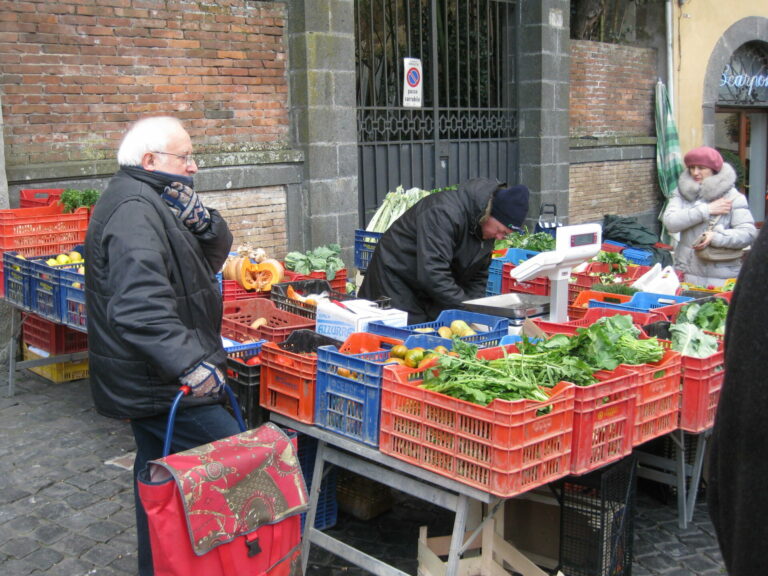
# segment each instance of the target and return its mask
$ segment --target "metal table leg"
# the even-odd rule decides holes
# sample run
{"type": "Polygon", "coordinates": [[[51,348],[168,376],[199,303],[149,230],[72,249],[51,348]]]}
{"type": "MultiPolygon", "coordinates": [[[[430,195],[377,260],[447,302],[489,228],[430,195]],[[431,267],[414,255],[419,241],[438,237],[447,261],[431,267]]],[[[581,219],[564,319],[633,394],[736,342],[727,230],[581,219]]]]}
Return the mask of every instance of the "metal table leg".
{"type": "Polygon", "coordinates": [[[315,461],[310,492],[309,510],[307,511],[304,522],[304,532],[302,542],[302,573],[306,574],[311,542],[311,528],[314,527],[317,507],[319,501],[325,461],[324,456],[326,443],[323,441],[318,441],[317,451],[315,461]]]}

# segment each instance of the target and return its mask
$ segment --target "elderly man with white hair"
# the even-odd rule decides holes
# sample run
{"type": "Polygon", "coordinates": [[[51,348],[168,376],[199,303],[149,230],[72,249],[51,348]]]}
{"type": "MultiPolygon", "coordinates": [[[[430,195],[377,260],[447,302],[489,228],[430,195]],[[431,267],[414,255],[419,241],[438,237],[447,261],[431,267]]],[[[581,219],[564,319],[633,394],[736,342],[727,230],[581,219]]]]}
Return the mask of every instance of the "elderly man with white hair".
{"type": "MultiPolygon", "coordinates": [[[[219,399],[225,372],[226,357],[220,337],[222,302],[215,273],[221,268],[231,248],[232,236],[226,223],[216,210],[205,208],[195,192],[193,177],[198,170],[190,137],[178,118],[162,116],[141,119],[126,132],[118,152],[119,168],[93,210],[85,245],[87,326],[89,338],[90,383],[97,412],[107,417],[130,420],[137,447],[133,478],[140,474],[149,460],[161,458],[169,409],[182,384],[190,388],[176,416],[171,452],[184,450],[239,433],[239,427],[219,399]]],[[[140,576],[154,574],[147,519],[135,484],[139,567],[140,576]]]]}

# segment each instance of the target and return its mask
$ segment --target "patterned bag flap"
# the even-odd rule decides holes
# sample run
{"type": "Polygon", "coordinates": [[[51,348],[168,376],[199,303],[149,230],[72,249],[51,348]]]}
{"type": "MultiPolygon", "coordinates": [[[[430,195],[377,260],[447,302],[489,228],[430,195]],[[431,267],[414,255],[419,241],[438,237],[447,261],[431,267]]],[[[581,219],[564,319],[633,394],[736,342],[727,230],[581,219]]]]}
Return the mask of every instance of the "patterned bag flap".
{"type": "Polygon", "coordinates": [[[256,530],[262,525],[276,523],[292,515],[304,512],[308,507],[308,496],[306,486],[300,467],[294,443],[281,429],[272,423],[267,423],[255,429],[150,462],[150,473],[152,482],[160,482],[172,476],[182,496],[191,543],[196,555],[203,555],[215,547],[256,530]]]}

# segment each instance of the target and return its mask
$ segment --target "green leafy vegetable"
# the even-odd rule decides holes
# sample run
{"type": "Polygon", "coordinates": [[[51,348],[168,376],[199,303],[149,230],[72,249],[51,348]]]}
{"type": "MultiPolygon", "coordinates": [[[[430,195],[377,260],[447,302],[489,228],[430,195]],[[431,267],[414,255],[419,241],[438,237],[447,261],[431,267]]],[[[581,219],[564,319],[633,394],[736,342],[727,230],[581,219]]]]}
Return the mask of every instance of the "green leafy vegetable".
{"type": "Polygon", "coordinates": [[[627,272],[630,262],[621,253],[604,251],[600,251],[593,260],[599,262],[610,264],[612,273],[617,274],[623,274],[627,272]]]}
{"type": "Polygon", "coordinates": [[[697,358],[704,358],[710,356],[718,351],[718,340],[713,336],[705,332],[700,328],[692,323],[675,323],[670,326],[671,338],[671,346],[673,350],[679,351],[682,355],[697,358]]]}
{"type": "Polygon", "coordinates": [[[391,225],[396,220],[407,210],[428,195],[445,190],[451,189],[455,189],[455,186],[430,190],[424,190],[417,188],[412,188],[408,190],[404,190],[402,186],[398,186],[394,192],[389,192],[384,199],[374,214],[366,228],[370,232],[385,232],[391,225]]]}
{"type": "Polygon", "coordinates": [[[77,208],[84,207],[91,207],[96,203],[100,195],[99,191],[92,189],[79,190],[75,189],[66,189],[61,193],[60,202],[62,204],[64,213],[73,213],[77,208]]]}
{"type": "Polygon", "coordinates": [[[555,238],[547,232],[540,232],[529,234],[526,228],[524,233],[513,233],[508,235],[504,238],[495,242],[494,247],[495,250],[501,250],[509,248],[514,248],[542,252],[554,250],[555,246],[555,238]]]}
{"type": "Polygon", "coordinates": [[[676,324],[689,323],[693,324],[703,330],[724,334],[725,330],[725,324],[728,312],[728,304],[726,300],[722,298],[712,298],[712,299],[702,303],[695,301],[690,302],[684,305],[681,309],[676,320],[676,324]]]}
{"type": "Polygon", "coordinates": [[[341,259],[339,255],[341,249],[338,244],[329,244],[304,253],[296,251],[290,252],[286,255],[284,261],[287,269],[302,275],[306,275],[315,270],[323,271],[329,281],[335,279],[337,272],[345,267],[344,263],[341,259]]]}

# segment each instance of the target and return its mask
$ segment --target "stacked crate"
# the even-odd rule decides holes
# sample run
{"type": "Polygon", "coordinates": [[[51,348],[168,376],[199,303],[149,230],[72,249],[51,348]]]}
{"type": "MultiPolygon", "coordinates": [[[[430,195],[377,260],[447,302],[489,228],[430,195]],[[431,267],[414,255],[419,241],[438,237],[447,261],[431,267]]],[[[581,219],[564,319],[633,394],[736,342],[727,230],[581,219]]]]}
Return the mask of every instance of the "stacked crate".
{"type": "MultiPolygon", "coordinates": [[[[50,321],[35,314],[23,314],[22,331],[22,345],[23,361],[88,351],[87,334],[50,321]]],[[[55,383],[65,382],[87,378],[89,374],[88,358],[82,360],[49,364],[42,366],[29,368],[29,370],[55,383]]]]}

